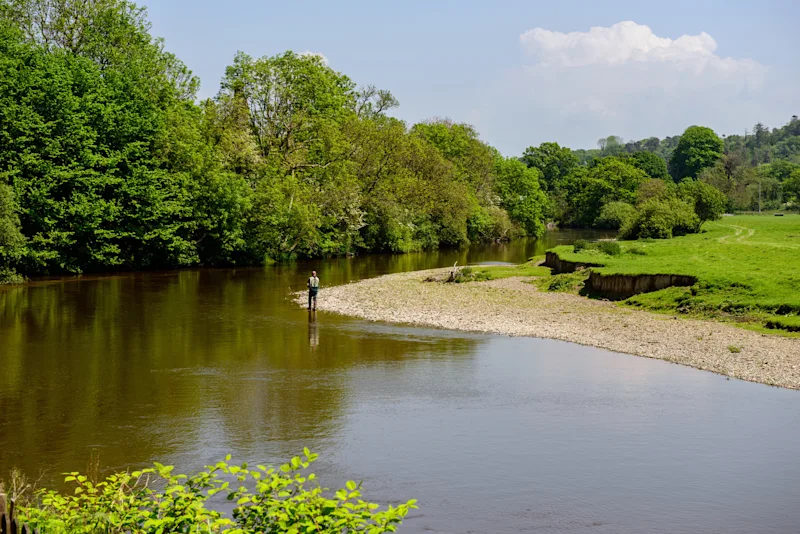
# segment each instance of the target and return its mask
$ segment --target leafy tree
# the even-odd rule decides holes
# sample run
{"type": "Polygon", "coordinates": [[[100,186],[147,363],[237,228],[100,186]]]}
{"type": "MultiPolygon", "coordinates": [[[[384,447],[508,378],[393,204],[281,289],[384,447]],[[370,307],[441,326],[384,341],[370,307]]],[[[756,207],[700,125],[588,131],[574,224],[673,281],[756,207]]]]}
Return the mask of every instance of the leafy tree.
{"type": "Polygon", "coordinates": [[[663,157],[651,152],[645,151],[641,151],[633,154],[629,159],[630,163],[639,169],[643,171],[652,178],[656,179],[665,180],[669,178],[666,162],[663,157]]]}
{"type": "Polygon", "coordinates": [[[556,143],[543,143],[537,147],[530,147],[526,149],[521,159],[530,168],[536,168],[541,172],[543,188],[548,191],[553,191],[558,185],[579,163],[578,157],[568,148],[562,147],[556,143]]]}
{"type": "Polygon", "coordinates": [[[721,157],[724,149],[724,143],[710,128],[698,126],[689,126],[682,135],[678,144],[670,159],[670,173],[675,181],[679,182],[685,178],[696,178],[702,169],[713,166],[721,157]]]}
{"type": "Polygon", "coordinates": [[[621,156],[625,151],[625,144],[623,139],[618,136],[612,135],[598,140],[597,145],[600,151],[600,155],[603,157],[614,156],[621,156]]]}
{"type": "Polygon", "coordinates": [[[800,203],[800,170],[794,170],[788,179],[785,180],[783,184],[783,189],[788,200],[796,203],[800,203]]]}
{"type": "Polygon", "coordinates": [[[458,124],[446,119],[437,119],[413,125],[412,133],[420,136],[439,150],[444,157],[453,164],[454,178],[466,184],[481,204],[485,205],[489,203],[494,190],[494,166],[495,150],[479,140],[477,132],[472,126],[465,124],[458,124]]]}
{"type": "Polygon", "coordinates": [[[591,227],[599,215],[602,208],[608,202],[619,201],[631,204],[635,201],[635,194],[640,185],[649,178],[643,171],[615,157],[601,159],[596,165],[586,170],[574,172],[564,181],[563,186],[567,208],[561,218],[561,222],[570,225],[585,227],[591,227]]]}
{"type": "MultiPolygon", "coordinates": [[[[17,118],[0,123],[0,172],[5,172],[17,195],[23,232],[28,238],[28,252],[24,261],[29,273],[55,272],[116,267],[136,268],[151,266],[187,265],[198,260],[193,240],[192,202],[187,169],[176,170],[167,152],[170,120],[185,111],[182,90],[169,75],[173,59],[164,57],[146,34],[128,42],[143,42],[139,49],[126,49],[112,69],[91,55],[60,48],[50,49],[23,40],[20,34],[4,24],[0,39],[0,115],[17,118]]],[[[126,2],[103,2],[101,14],[117,21],[129,16],[126,2]]],[[[127,31],[136,32],[136,21],[128,21],[127,31]]]]}
{"type": "Polygon", "coordinates": [[[636,208],[630,204],[624,202],[614,201],[606,204],[601,208],[600,213],[595,221],[595,226],[599,228],[613,229],[617,230],[624,226],[636,213],[636,208]]]}
{"type": "Polygon", "coordinates": [[[720,219],[725,210],[727,200],[724,194],[718,189],[707,183],[700,181],[685,181],[680,184],[678,192],[680,197],[692,206],[700,221],[700,225],[707,221],[711,221],[720,219]]]}
{"type": "Polygon", "coordinates": [[[713,186],[723,192],[727,199],[726,211],[749,209],[752,203],[752,191],[749,186],[758,183],[758,176],[755,170],[738,153],[732,153],[724,156],[713,166],[705,169],[699,175],[699,180],[713,186]]]}
{"type": "Polygon", "coordinates": [[[25,239],[20,230],[19,218],[17,214],[18,208],[14,200],[13,191],[9,186],[0,181],[0,283],[21,281],[21,277],[15,273],[15,267],[24,254],[25,239]]]}
{"type": "Polygon", "coordinates": [[[249,121],[253,138],[263,157],[286,173],[323,169],[345,158],[346,150],[342,150],[340,127],[354,112],[356,97],[354,86],[350,79],[328,67],[320,57],[315,55],[301,55],[289,52],[277,56],[255,59],[241,52],[236,55],[232,66],[227,67],[220,94],[222,99],[241,100],[247,107],[249,121]]]}
{"type": "Polygon", "coordinates": [[[546,198],[539,185],[540,172],[535,168],[529,168],[517,159],[498,157],[495,162],[497,178],[497,187],[501,200],[501,205],[506,211],[512,221],[520,225],[529,236],[540,236],[544,231],[543,216],[546,198]]]}
{"type": "Polygon", "coordinates": [[[620,239],[652,238],[657,239],[666,239],[676,236],[697,232],[699,228],[700,222],[691,205],[675,197],[664,199],[651,199],[637,208],[635,215],[626,222],[620,230],[620,239]]]}
{"type": "Polygon", "coordinates": [[[669,182],[659,179],[649,179],[641,184],[636,194],[636,205],[640,205],[653,198],[660,199],[668,198],[674,196],[675,182],[669,182]]]}

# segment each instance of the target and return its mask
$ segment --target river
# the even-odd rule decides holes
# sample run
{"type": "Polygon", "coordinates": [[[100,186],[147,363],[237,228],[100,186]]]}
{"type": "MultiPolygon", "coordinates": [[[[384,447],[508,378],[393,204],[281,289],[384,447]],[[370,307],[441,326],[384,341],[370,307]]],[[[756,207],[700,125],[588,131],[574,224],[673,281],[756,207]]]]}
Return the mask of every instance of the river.
{"type": "Polygon", "coordinates": [[[104,469],[121,469],[161,461],[188,472],[232,454],[235,461],[280,462],[308,447],[321,455],[316,471],[326,485],[335,486],[348,479],[363,480],[366,497],[383,502],[418,498],[420,507],[406,521],[399,532],[487,532],[715,534],[800,533],[800,397],[797,392],[743,382],[671,364],[550,340],[500,337],[377,324],[320,312],[313,317],[290,301],[291,292],[302,289],[311,268],[318,270],[323,287],[397,271],[481,262],[520,262],[552,246],[584,235],[556,230],[541,240],[408,255],[379,255],[257,268],[188,270],[58,279],[0,288],[0,475],[17,466],[43,484],[58,484],[60,472],[85,469],[93,453],[104,469]]]}

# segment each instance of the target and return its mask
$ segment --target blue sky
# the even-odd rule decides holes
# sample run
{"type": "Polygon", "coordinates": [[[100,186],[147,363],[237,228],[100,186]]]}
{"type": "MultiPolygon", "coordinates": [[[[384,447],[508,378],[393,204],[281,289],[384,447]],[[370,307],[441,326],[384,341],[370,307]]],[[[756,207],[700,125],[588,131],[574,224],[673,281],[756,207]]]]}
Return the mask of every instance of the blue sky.
{"type": "Polygon", "coordinates": [[[744,1],[673,0],[669,2],[617,1],[452,1],[340,2],[241,0],[146,0],[154,33],[202,79],[201,98],[215,95],[225,68],[239,49],[253,56],[274,55],[287,49],[324,54],[331,67],[348,75],[358,84],[372,84],[392,91],[401,103],[394,115],[411,123],[437,116],[474,124],[483,139],[508,155],[518,155],[526,147],[550,140],[575,148],[593,148],[598,138],[613,134],[629,139],[678,134],[690,124],[708,125],[721,133],[740,133],[760,121],[772,127],[784,124],[794,114],[800,114],[800,31],[800,0],[744,1]]]}

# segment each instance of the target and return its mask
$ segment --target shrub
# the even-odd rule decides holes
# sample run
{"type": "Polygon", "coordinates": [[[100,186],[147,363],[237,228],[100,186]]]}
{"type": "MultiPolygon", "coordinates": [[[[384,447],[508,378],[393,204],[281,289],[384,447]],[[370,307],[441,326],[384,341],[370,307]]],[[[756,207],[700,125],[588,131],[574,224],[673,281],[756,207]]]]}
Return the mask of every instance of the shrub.
{"type": "Polygon", "coordinates": [[[596,244],[596,249],[605,254],[614,256],[616,255],[620,255],[622,251],[620,245],[615,241],[601,241],[596,244]]]}
{"type": "Polygon", "coordinates": [[[647,254],[645,250],[641,248],[637,247],[632,247],[628,249],[627,248],[627,252],[631,254],[638,255],[642,255],[642,256],[647,254]]]}
{"type": "Polygon", "coordinates": [[[635,208],[628,203],[617,201],[607,203],[603,206],[594,224],[598,228],[619,229],[630,219],[635,215],[635,208]]]}
{"type": "Polygon", "coordinates": [[[679,199],[672,198],[663,200],[651,199],[638,208],[636,214],[620,231],[620,238],[625,239],[650,238],[665,239],[680,235],[697,232],[699,228],[700,221],[690,205],[679,199]]]}
{"type": "Polygon", "coordinates": [[[652,179],[643,183],[636,192],[636,204],[641,205],[653,198],[660,199],[668,198],[674,195],[675,184],[671,181],[669,182],[659,179],[652,179]]]}
{"type": "Polygon", "coordinates": [[[586,240],[582,239],[579,239],[574,242],[573,247],[573,251],[577,253],[590,247],[590,242],[586,240]]]}
{"type": "Polygon", "coordinates": [[[577,272],[561,274],[547,278],[543,278],[539,284],[539,287],[547,291],[558,292],[573,292],[578,290],[581,285],[585,282],[587,276],[586,272],[577,271],[577,272]]]}
{"type": "Polygon", "coordinates": [[[378,505],[361,500],[360,486],[352,481],[331,495],[317,485],[315,475],[302,473],[318,456],[305,449],[303,457],[294,457],[290,462],[277,469],[259,465],[254,469],[228,464],[230,457],[191,477],[173,474],[173,468],[156,463],[154,468],[114,474],[95,484],[80,473],[70,473],[65,480],[75,486],[73,491],[63,494],[50,490],[37,492],[35,502],[19,509],[21,519],[42,532],[103,533],[220,532],[234,532],[240,534],[271,532],[313,532],[318,533],[367,532],[373,533],[394,532],[410,509],[416,508],[414,500],[377,512],[378,505]],[[219,492],[235,503],[231,518],[223,517],[222,513],[206,508],[206,500],[219,492]],[[249,482],[255,490],[247,488],[249,482]]]}
{"type": "Polygon", "coordinates": [[[701,224],[707,221],[711,221],[720,219],[725,210],[727,203],[727,198],[724,193],[712,185],[701,181],[687,180],[680,184],[679,189],[679,195],[687,202],[693,206],[701,224]]]}

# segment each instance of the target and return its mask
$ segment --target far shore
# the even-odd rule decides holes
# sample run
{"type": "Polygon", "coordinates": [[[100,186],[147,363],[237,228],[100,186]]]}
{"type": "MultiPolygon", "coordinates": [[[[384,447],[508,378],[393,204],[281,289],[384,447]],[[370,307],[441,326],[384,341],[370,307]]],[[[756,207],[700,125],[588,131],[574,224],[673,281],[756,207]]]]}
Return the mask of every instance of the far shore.
{"type": "Polygon", "coordinates": [[[475,332],[557,339],[629,354],[664,360],[745,380],[792,389],[800,389],[800,339],[764,334],[713,321],[682,318],[625,308],[608,301],[593,300],[571,294],[540,291],[521,277],[457,284],[423,281],[427,278],[443,277],[447,268],[388,275],[321,290],[318,309],[371,320],[475,332]]]}

